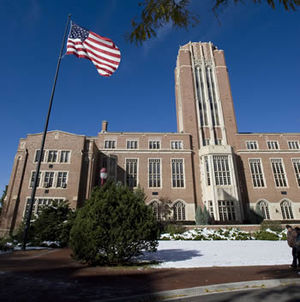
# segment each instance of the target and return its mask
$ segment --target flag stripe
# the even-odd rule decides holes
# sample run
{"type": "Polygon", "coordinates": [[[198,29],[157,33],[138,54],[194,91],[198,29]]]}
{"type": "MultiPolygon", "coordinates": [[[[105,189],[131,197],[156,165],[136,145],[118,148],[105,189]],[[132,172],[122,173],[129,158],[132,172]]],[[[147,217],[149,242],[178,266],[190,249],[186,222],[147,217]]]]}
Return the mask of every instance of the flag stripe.
{"type": "Polygon", "coordinates": [[[89,60],[94,64],[97,69],[98,73],[103,76],[111,76],[118,67],[120,62],[121,56],[120,51],[113,41],[108,38],[103,37],[93,32],[84,29],[73,23],[71,29],[68,39],[67,44],[67,54],[73,54],[80,58],[85,58],[89,60]]]}

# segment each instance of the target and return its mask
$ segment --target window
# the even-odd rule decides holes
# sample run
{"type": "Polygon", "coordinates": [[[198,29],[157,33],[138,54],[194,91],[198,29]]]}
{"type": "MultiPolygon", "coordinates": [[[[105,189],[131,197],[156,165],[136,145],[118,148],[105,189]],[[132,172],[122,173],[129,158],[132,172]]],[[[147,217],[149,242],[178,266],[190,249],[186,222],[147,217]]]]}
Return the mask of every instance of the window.
{"type": "MultiPolygon", "coordinates": [[[[31,188],[33,187],[36,173],[36,171],[32,171],[30,182],[30,186],[31,188]]],[[[37,187],[41,186],[40,185],[41,176],[41,172],[39,172],[39,174],[37,182],[37,187]]]]}
{"type": "Polygon", "coordinates": [[[222,145],[222,139],[216,139],[216,145],[222,145]]]}
{"type": "Polygon", "coordinates": [[[251,175],[252,177],[252,182],[254,187],[265,187],[265,185],[263,173],[262,169],[261,160],[259,159],[249,159],[251,175]]]}
{"type": "Polygon", "coordinates": [[[265,220],[266,219],[270,219],[269,209],[268,205],[266,201],[259,201],[257,205],[257,207],[259,211],[259,212],[265,220]]]}
{"type": "MultiPolygon", "coordinates": [[[[50,206],[54,204],[58,204],[64,201],[64,198],[35,198],[32,211],[33,216],[30,218],[34,219],[36,218],[42,209],[42,208],[46,206],[50,206]]],[[[28,215],[29,211],[30,204],[31,198],[27,198],[26,204],[23,217],[26,219],[28,215]]]]}
{"type": "Polygon", "coordinates": [[[258,146],[257,141],[246,141],[246,148],[250,150],[254,150],[258,149],[258,146]]]}
{"type": "Polygon", "coordinates": [[[182,141],[171,141],[171,149],[183,149],[183,145],[182,141]]]}
{"type": "Polygon", "coordinates": [[[209,214],[212,220],[214,220],[214,212],[213,203],[210,199],[208,202],[208,206],[207,206],[209,214]]]}
{"type": "Polygon", "coordinates": [[[292,159],[292,161],[294,169],[295,172],[298,185],[299,187],[300,185],[300,159],[292,159]]]}
{"type": "Polygon", "coordinates": [[[290,202],[286,201],[288,200],[283,200],[285,201],[282,201],[280,205],[282,214],[282,218],[285,219],[294,219],[293,214],[290,202]]]}
{"type": "Polygon", "coordinates": [[[228,160],[228,156],[223,156],[219,155],[221,156],[213,156],[214,171],[215,177],[216,185],[231,185],[231,180],[229,166],[228,160]]]}
{"type": "Polygon", "coordinates": [[[161,219],[160,208],[159,203],[156,201],[154,201],[149,204],[151,207],[157,220],[160,220],[161,219]]]}
{"type": "Polygon", "coordinates": [[[208,139],[204,139],[203,141],[203,145],[206,146],[210,144],[210,140],[208,139]]]}
{"type": "MultiPolygon", "coordinates": [[[[36,150],[34,162],[38,162],[40,154],[40,150],[36,150]]],[[[43,150],[41,162],[44,162],[45,156],[45,150],[43,150]]]]}
{"type": "Polygon", "coordinates": [[[173,209],[173,217],[175,221],[181,221],[185,220],[185,206],[182,201],[178,201],[174,204],[173,209]]]}
{"type": "Polygon", "coordinates": [[[149,149],[160,149],[160,141],[156,140],[153,140],[149,141],[149,149]]]}
{"type": "Polygon", "coordinates": [[[61,151],[60,156],[60,163],[68,163],[70,159],[70,151],[63,151],[65,150],[61,151]]]}
{"type": "Polygon", "coordinates": [[[279,146],[278,141],[267,141],[267,145],[268,149],[277,149],[275,150],[279,149],[279,146]]]}
{"type": "Polygon", "coordinates": [[[49,188],[53,186],[54,172],[45,172],[44,179],[44,185],[43,185],[45,188],[49,188]]]}
{"type": "Polygon", "coordinates": [[[117,156],[111,155],[110,155],[108,159],[108,176],[113,179],[116,180],[117,178],[117,160],[118,162],[117,156]]]}
{"type": "Polygon", "coordinates": [[[161,185],[161,178],[160,163],[160,159],[149,159],[149,187],[160,187],[161,185]]]}
{"type": "Polygon", "coordinates": [[[292,150],[300,149],[299,145],[299,141],[288,141],[288,148],[292,150]]]}
{"type": "Polygon", "coordinates": [[[287,181],[286,176],[283,165],[282,160],[283,159],[271,159],[271,163],[274,177],[275,181],[276,187],[286,187],[287,185],[287,181]]]}
{"type": "Polygon", "coordinates": [[[209,167],[209,161],[207,156],[206,155],[204,159],[205,163],[206,177],[207,185],[210,186],[211,184],[210,170],[209,167]]]}
{"type": "Polygon", "coordinates": [[[183,168],[184,170],[183,163],[183,159],[172,159],[172,187],[184,187],[184,173],[183,168]]]}
{"type": "Polygon", "coordinates": [[[236,219],[236,217],[234,203],[233,201],[219,200],[218,201],[218,207],[219,211],[220,221],[235,221],[236,219]]]}
{"type": "Polygon", "coordinates": [[[53,163],[57,161],[57,152],[58,154],[57,150],[49,150],[48,153],[48,157],[47,162],[49,162],[53,163]]]}
{"type": "Polygon", "coordinates": [[[57,174],[57,178],[56,187],[65,188],[67,187],[67,172],[58,172],[57,174]]]}
{"type": "Polygon", "coordinates": [[[130,187],[136,187],[137,185],[137,159],[126,159],[126,184],[130,187]]]}
{"type": "Polygon", "coordinates": [[[116,141],[112,140],[105,140],[104,148],[107,149],[115,149],[116,145],[116,141]]]}
{"type": "Polygon", "coordinates": [[[138,147],[138,141],[136,140],[128,140],[127,143],[127,149],[137,149],[138,147]]]}

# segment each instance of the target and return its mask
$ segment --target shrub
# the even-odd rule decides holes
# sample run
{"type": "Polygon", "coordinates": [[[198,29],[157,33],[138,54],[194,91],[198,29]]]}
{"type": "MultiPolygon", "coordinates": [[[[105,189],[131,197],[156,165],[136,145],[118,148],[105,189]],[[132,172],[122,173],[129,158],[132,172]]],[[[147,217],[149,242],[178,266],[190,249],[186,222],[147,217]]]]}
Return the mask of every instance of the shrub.
{"type": "Polygon", "coordinates": [[[266,231],[264,230],[260,230],[262,231],[258,231],[254,233],[254,238],[257,240],[279,240],[279,238],[278,234],[271,232],[266,231]]]}
{"type": "Polygon", "coordinates": [[[281,232],[283,229],[281,225],[280,221],[273,221],[265,220],[260,224],[260,228],[261,230],[265,230],[269,229],[276,232],[281,232]]]}
{"type": "Polygon", "coordinates": [[[181,234],[185,232],[185,228],[181,225],[171,224],[167,224],[164,229],[165,234],[166,233],[169,233],[171,235],[177,234],[181,234]]]}
{"type": "Polygon", "coordinates": [[[8,251],[13,249],[13,244],[11,243],[11,239],[9,238],[0,238],[0,251],[8,251]]]}
{"type": "Polygon", "coordinates": [[[159,235],[158,225],[152,209],[144,204],[145,196],[140,190],[137,192],[131,191],[127,186],[117,185],[113,181],[108,181],[103,187],[94,189],[90,199],[86,201],[85,205],[78,211],[70,235],[70,245],[73,251],[73,257],[78,260],[90,264],[123,264],[129,261],[132,257],[140,255],[143,250],[150,251],[155,251],[158,244],[157,239],[159,235]]]}
{"type": "Polygon", "coordinates": [[[195,218],[197,226],[198,225],[206,225],[211,224],[211,218],[209,213],[205,206],[204,205],[203,210],[201,206],[198,206],[196,210],[195,218]]]}
{"type": "MultiPolygon", "coordinates": [[[[64,247],[68,245],[70,231],[71,229],[75,214],[69,207],[66,201],[58,204],[56,203],[50,206],[43,207],[38,216],[31,224],[28,234],[28,242],[34,245],[42,246],[46,244],[43,242],[56,242],[59,243],[52,246],[58,247],[56,246],[64,247]]],[[[12,237],[19,242],[23,242],[24,225],[24,221],[18,229],[17,233],[12,237]]]]}

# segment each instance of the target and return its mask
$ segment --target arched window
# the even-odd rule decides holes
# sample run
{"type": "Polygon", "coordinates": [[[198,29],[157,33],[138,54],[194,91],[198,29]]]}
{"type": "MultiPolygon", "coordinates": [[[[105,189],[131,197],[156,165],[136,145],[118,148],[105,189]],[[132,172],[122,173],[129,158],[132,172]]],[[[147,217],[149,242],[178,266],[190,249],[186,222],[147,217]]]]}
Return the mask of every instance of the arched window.
{"type": "Polygon", "coordinates": [[[152,208],[155,216],[158,221],[160,218],[160,210],[159,203],[156,201],[154,201],[149,204],[152,208]]]}
{"type": "Polygon", "coordinates": [[[286,200],[282,201],[280,205],[282,214],[282,218],[285,219],[291,219],[295,218],[293,216],[292,208],[290,202],[286,200]]]}
{"type": "Polygon", "coordinates": [[[264,219],[270,219],[269,209],[268,204],[267,202],[262,200],[262,202],[261,200],[258,204],[258,208],[264,219]]]}
{"type": "Polygon", "coordinates": [[[173,217],[175,221],[178,221],[185,220],[185,206],[182,201],[178,201],[174,204],[173,209],[173,217]]]}

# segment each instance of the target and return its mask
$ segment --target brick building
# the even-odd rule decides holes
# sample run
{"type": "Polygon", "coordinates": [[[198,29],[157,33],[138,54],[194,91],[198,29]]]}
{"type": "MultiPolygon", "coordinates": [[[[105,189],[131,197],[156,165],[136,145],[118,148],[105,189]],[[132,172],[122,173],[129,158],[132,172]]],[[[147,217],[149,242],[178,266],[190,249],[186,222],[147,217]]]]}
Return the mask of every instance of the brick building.
{"type": "MultiPolygon", "coordinates": [[[[94,137],[73,134],[60,131],[48,131],[33,212],[37,214],[40,207],[53,201],[67,200],[73,208],[80,206],[90,196],[92,188],[99,184],[100,169],[106,166],[109,176],[132,187],[139,185],[144,188],[147,198],[146,202],[155,208],[162,198],[170,199],[173,218],[179,221],[195,221],[195,211],[197,207],[205,205],[213,219],[217,222],[227,223],[251,221],[252,213],[257,213],[266,219],[277,220],[300,220],[300,133],[238,133],[228,74],[223,51],[218,49],[211,43],[198,42],[185,44],[179,50],[175,72],[175,84],[178,133],[140,133],[108,132],[107,122],[103,121],[101,131],[94,137]]],[[[20,139],[5,200],[0,228],[1,232],[11,231],[22,221],[27,209],[32,187],[42,134],[30,134],[24,139],[20,139]]]]}

